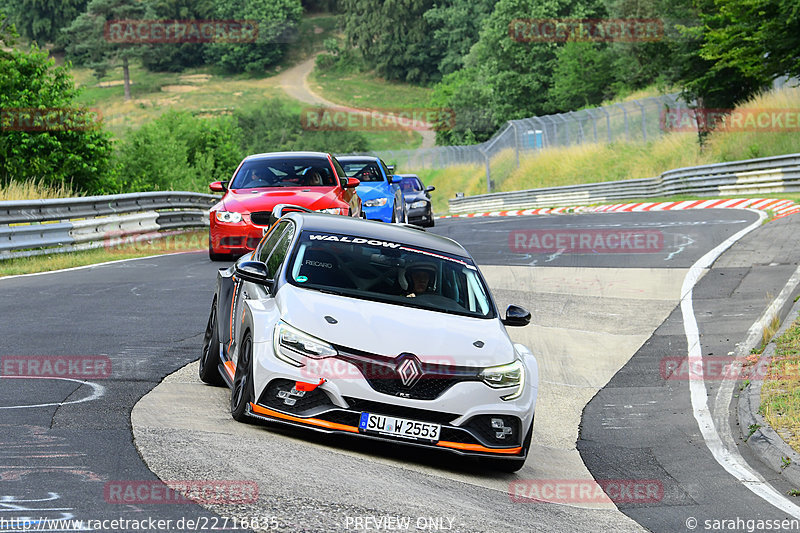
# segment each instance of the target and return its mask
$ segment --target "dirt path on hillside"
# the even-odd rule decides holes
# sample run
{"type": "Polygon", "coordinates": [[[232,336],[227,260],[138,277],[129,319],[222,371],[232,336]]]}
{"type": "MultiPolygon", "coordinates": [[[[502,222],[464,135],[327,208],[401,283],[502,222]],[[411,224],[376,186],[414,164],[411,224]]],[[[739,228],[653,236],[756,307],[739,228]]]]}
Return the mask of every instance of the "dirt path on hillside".
{"type": "MultiPolygon", "coordinates": [[[[351,111],[373,111],[368,109],[356,108],[341,105],[326,99],[311,89],[308,79],[315,66],[316,57],[312,57],[290,68],[273,78],[274,84],[284,90],[288,96],[307,104],[331,107],[351,111]]],[[[423,129],[415,129],[423,138],[421,148],[431,148],[435,146],[435,132],[429,125],[423,129]]]]}

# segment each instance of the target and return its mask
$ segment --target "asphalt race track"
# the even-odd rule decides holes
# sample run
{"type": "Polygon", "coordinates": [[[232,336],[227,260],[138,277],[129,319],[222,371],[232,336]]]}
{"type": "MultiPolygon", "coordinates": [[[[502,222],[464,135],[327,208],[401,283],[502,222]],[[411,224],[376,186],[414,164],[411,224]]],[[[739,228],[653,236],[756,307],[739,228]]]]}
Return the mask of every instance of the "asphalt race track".
{"type": "MultiPolygon", "coordinates": [[[[685,298],[687,276],[700,276],[691,296],[703,356],[729,356],[797,269],[799,217],[789,217],[760,226],[758,213],[739,210],[694,211],[439,220],[433,231],[460,240],[476,258],[501,308],[516,302],[532,310],[532,325],[508,330],[514,339],[529,345],[539,359],[541,380],[531,457],[518,474],[501,474],[456,456],[266,425],[235,424],[228,413],[228,390],[199,383],[196,368],[217,268],[204,253],[177,254],[49,274],[1,279],[0,375],[0,531],[19,531],[12,518],[44,525],[51,531],[89,530],[107,520],[144,521],[106,529],[117,531],[196,531],[217,529],[315,531],[435,530],[456,531],[690,531],[693,517],[702,532],[705,519],[791,519],[793,503],[780,509],[754,493],[715,460],[696,421],[690,380],[667,379],[664,363],[686,356],[685,298]],[[257,490],[255,497],[238,502],[164,503],[159,480],[198,484],[221,480],[257,490]],[[621,480],[657,491],[615,501],[601,492],[571,498],[544,488],[603,485],[621,480]],[[708,252],[745,229],[753,227],[709,268],[693,268],[708,252]],[[72,378],[47,374],[45,364],[58,361],[59,355],[83,362],[72,378]],[[134,502],[117,498],[119,488],[141,487],[134,502]],[[80,529],[43,521],[61,517],[83,520],[80,529]],[[535,488],[548,502],[519,498],[535,488]],[[629,235],[634,230],[646,237],[637,241],[629,235]]],[[[767,479],[783,495],[789,488],[748,453],[730,416],[733,385],[723,381],[706,381],[710,412],[723,441],[755,474],[753,485],[767,479]]]]}

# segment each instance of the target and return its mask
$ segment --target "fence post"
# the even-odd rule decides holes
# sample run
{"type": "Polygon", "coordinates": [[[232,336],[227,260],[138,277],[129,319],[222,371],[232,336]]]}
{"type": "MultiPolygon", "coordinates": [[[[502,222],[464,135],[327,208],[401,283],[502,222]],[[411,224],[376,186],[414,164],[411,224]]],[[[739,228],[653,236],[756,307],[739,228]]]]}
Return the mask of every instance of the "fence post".
{"type": "Polygon", "coordinates": [[[647,141],[646,124],[646,117],[645,108],[643,104],[639,101],[635,100],[635,104],[639,106],[641,111],[642,133],[643,141],[647,141]]]}
{"type": "Polygon", "coordinates": [[[491,178],[490,161],[488,153],[484,151],[482,151],[485,161],[486,185],[487,189],[487,193],[492,193],[491,186],[491,178]]]}
{"type": "Polygon", "coordinates": [[[516,165],[518,169],[520,166],[520,157],[519,153],[520,149],[520,144],[517,125],[517,121],[512,121],[512,125],[514,129],[514,141],[515,147],[516,165]]]}

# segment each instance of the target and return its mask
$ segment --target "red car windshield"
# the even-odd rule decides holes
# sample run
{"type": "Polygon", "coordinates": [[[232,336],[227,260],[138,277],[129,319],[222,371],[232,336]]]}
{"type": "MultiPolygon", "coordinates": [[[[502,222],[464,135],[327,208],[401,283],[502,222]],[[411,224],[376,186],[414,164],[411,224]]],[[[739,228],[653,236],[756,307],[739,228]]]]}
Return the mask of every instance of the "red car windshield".
{"type": "Polygon", "coordinates": [[[287,158],[273,158],[248,161],[243,164],[234,178],[230,186],[231,189],[284,187],[330,187],[338,185],[329,161],[322,158],[305,158],[289,157],[287,158]]]}

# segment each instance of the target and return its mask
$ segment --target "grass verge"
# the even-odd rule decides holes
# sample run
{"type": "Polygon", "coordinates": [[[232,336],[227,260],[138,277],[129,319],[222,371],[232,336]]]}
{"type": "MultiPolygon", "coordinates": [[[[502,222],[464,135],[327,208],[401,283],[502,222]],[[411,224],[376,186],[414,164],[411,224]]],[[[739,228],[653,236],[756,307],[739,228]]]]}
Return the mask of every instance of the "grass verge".
{"type": "Polygon", "coordinates": [[[178,234],[172,233],[162,239],[153,239],[146,237],[132,237],[123,245],[89,250],[65,253],[57,253],[27,258],[17,258],[0,260],[0,277],[15,275],[37,273],[97,264],[112,261],[188,251],[200,251],[207,254],[208,242],[208,231],[194,231],[178,234]]]}
{"type": "MultiPolygon", "coordinates": [[[[719,131],[710,135],[707,144],[701,150],[694,132],[673,132],[647,143],[584,144],[575,146],[551,148],[532,155],[522,155],[518,168],[513,150],[506,150],[491,161],[491,173],[495,191],[512,191],[640,178],[650,178],[672,169],[800,152],[800,135],[793,131],[719,131]]],[[[415,172],[426,182],[435,185],[439,196],[434,205],[438,212],[447,212],[447,198],[453,198],[456,192],[463,192],[467,195],[486,193],[485,169],[482,165],[468,165],[437,170],[405,168],[400,160],[399,172],[415,172]]],[[[740,107],[748,109],[796,109],[800,107],[800,88],[786,88],[755,97],[740,107]]],[[[791,197],[781,193],[778,197],[791,197]]]]}
{"type": "Polygon", "coordinates": [[[321,72],[315,69],[308,78],[313,90],[328,100],[343,105],[364,109],[382,110],[387,109],[426,109],[430,107],[429,102],[432,92],[431,88],[423,87],[407,84],[391,82],[375,77],[374,73],[360,72],[345,73],[321,72]]]}
{"type": "Polygon", "coordinates": [[[28,180],[20,182],[14,181],[4,184],[0,184],[0,201],[32,200],[65,198],[78,196],[69,186],[61,183],[57,184],[46,184],[42,181],[32,180],[28,180]]]}
{"type": "Polygon", "coordinates": [[[768,369],[762,388],[760,410],[771,427],[796,451],[800,451],[800,320],[798,320],[780,337],[775,340],[776,350],[768,369]]]}

